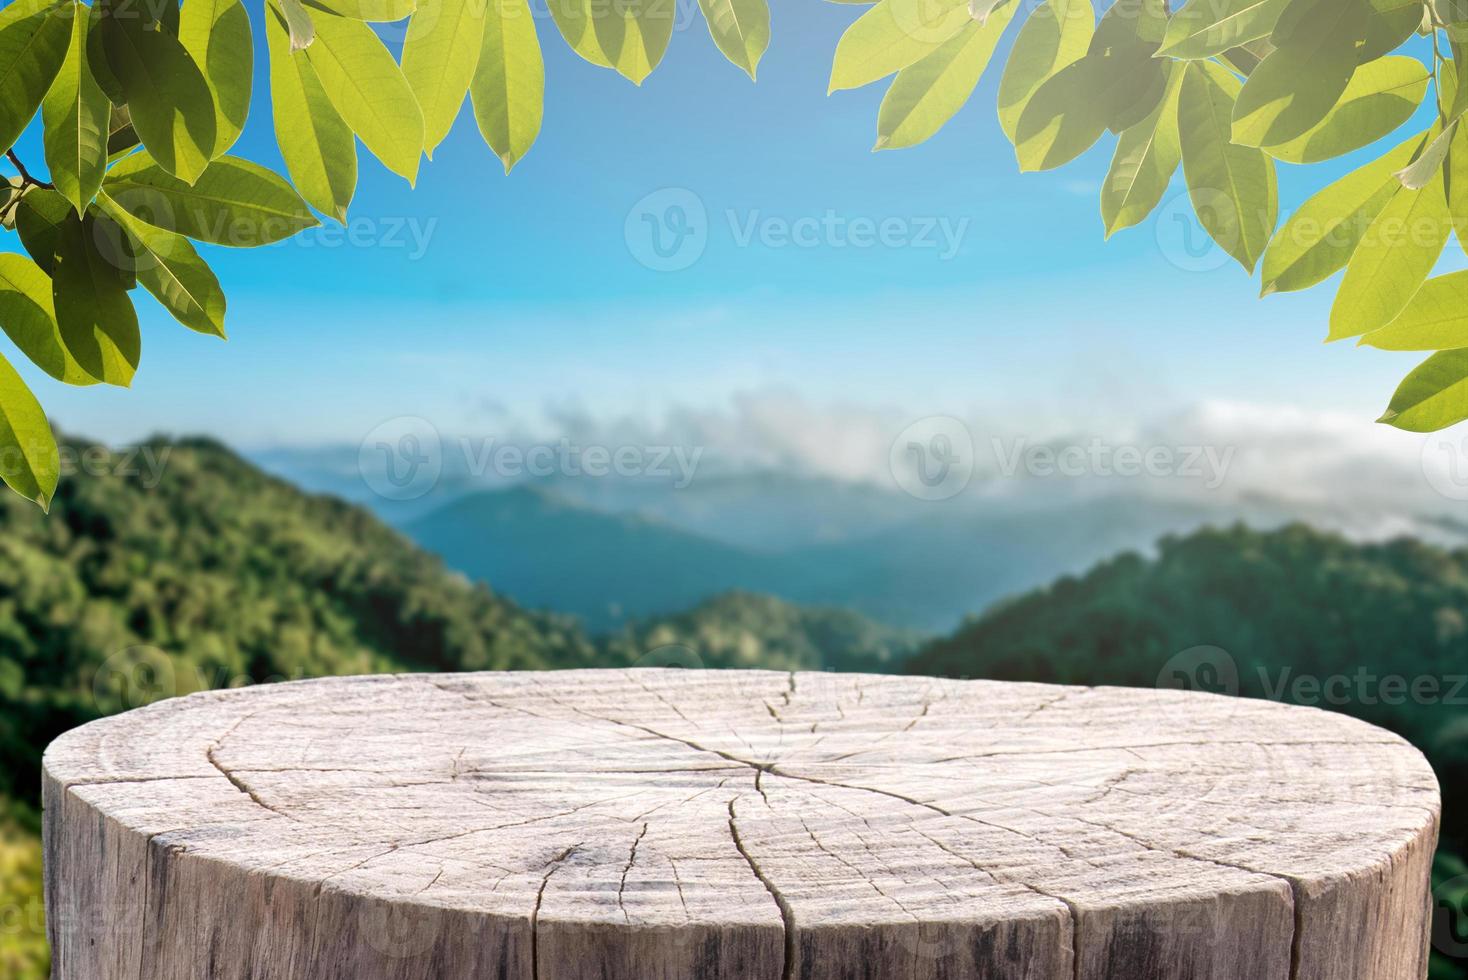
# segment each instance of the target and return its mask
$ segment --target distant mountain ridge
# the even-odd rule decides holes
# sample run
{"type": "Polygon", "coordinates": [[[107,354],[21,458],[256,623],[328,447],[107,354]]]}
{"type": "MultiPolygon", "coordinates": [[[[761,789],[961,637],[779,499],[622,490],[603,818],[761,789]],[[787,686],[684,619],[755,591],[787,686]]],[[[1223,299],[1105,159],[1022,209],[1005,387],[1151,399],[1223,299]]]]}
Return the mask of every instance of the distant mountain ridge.
{"type": "Polygon", "coordinates": [[[626,624],[632,620],[688,608],[719,593],[737,589],[758,589],[767,578],[767,558],[641,517],[599,512],[542,487],[520,486],[505,490],[475,493],[456,500],[403,528],[416,542],[474,580],[506,583],[504,591],[526,606],[552,608],[581,617],[590,629],[600,632],[626,624]]]}
{"type": "Polygon", "coordinates": [[[528,606],[551,608],[580,617],[593,632],[616,630],[638,619],[673,614],[731,589],[773,595],[793,603],[850,610],[894,628],[941,634],[997,601],[1129,550],[1148,552],[1160,537],[1241,522],[1260,528],[1280,527],[1309,513],[1324,527],[1369,535],[1411,533],[1442,543],[1468,541],[1468,528],[1447,519],[1403,518],[1390,525],[1362,525],[1350,514],[1255,496],[1227,503],[1117,493],[1044,503],[1001,499],[931,504],[848,484],[845,496],[835,495],[823,531],[789,536],[783,548],[771,530],[813,520],[829,483],[752,476],[721,478],[671,493],[640,485],[564,480],[467,494],[403,526],[404,531],[453,567],[528,606]],[[769,496],[789,490],[793,500],[787,508],[769,496]]]}

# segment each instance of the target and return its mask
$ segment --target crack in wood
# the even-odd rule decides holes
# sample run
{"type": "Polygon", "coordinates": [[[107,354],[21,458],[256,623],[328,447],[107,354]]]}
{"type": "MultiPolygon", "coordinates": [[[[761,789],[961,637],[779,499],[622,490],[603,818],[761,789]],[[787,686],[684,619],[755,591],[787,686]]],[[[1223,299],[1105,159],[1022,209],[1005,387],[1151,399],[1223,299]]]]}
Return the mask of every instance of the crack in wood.
{"type": "Polygon", "coordinates": [[[547,865],[537,892],[533,909],[530,916],[532,980],[540,980],[539,952],[539,920],[545,893],[552,877],[577,850],[583,846],[584,841],[569,847],[547,865]]]}
{"type": "Polygon", "coordinates": [[[618,906],[627,922],[631,921],[624,904],[624,895],[628,876],[635,864],[638,847],[648,831],[649,824],[644,821],[637,836],[632,843],[627,863],[623,869],[620,878],[617,899],[618,906]]]}
{"type": "Polygon", "coordinates": [[[782,980],[793,980],[796,967],[797,941],[795,915],[787,900],[760,867],[742,840],[737,823],[736,800],[732,799],[728,803],[729,831],[736,848],[754,875],[770,894],[781,914],[784,937],[784,960],[781,974],[782,980]]]}

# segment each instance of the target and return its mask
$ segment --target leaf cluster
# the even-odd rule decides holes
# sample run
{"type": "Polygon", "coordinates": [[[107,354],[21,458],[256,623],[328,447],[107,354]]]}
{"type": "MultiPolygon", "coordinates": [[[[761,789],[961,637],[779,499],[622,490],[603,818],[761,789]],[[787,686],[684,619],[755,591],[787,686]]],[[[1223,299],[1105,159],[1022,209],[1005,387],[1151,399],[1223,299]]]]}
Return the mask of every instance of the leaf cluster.
{"type": "MultiPolygon", "coordinates": [[[[0,9],[0,148],[17,174],[0,182],[0,226],[18,236],[20,250],[0,254],[0,325],[22,355],[64,384],[129,386],[138,367],[142,343],[133,298],[140,286],[185,327],[224,338],[226,296],[195,243],[246,248],[274,243],[327,219],[345,222],[358,180],[358,145],[409,182],[446,136],[467,100],[485,141],[507,172],[529,151],[541,128],[545,70],[536,22],[529,0],[266,0],[260,14],[269,66],[271,112],[286,176],[229,153],[250,117],[257,28],[241,0],[12,0],[0,9]],[[37,176],[17,155],[14,144],[39,116],[46,176],[37,176]],[[400,24],[400,54],[383,41],[382,24],[400,24]]],[[[550,0],[550,12],[559,31],[581,57],[640,83],[662,59],[678,14],[674,0],[550,0]]],[[[10,362],[0,356],[0,480],[45,508],[56,490],[60,464],[57,446],[41,406],[10,362]]],[[[753,77],[769,39],[768,0],[700,0],[712,37],[722,53],[753,77]]]]}
{"type": "Polygon", "coordinates": [[[832,91],[892,78],[878,113],[878,149],[912,146],[936,134],[967,103],[1011,23],[1022,21],[999,82],[998,115],[1023,171],[1052,170],[1074,161],[1111,134],[1116,148],[1100,194],[1106,235],[1140,224],[1158,209],[1179,169],[1201,228],[1249,273],[1261,272],[1263,294],[1307,289],[1343,272],[1330,318],[1329,340],[1357,338],[1366,346],[1433,353],[1398,389],[1381,421],[1410,431],[1436,431],[1468,417],[1468,271],[1432,278],[1453,235],[1468,251],[1468,71],[1459,71],[1468,39],[1468,4],[1458,0],[1188,0],[1174,11],[1165,0],[1115,0],[1099,18],[1091,0],[1045,0],[1022,17],[1025,0],[879,0],[854,22],[837,44],[831,76],[832,91]],[[1407,124],[1425,106],[1433,125],[1323,188],[1280,224],[1278,165],[1311,165],[1371,147],[1407,124]],[[1424,50],[1427,59],[1395,52],[1424,50]]]}

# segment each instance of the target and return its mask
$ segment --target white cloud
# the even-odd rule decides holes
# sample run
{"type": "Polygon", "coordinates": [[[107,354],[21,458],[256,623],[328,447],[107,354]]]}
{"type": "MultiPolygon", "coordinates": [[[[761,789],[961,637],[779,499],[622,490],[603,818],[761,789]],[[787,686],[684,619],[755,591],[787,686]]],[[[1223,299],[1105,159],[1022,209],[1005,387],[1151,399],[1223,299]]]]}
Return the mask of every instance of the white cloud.
{"type": "MultiPolygon", "coordinates": [[[[1035,416],[1017,408],[1008,419],[992,413],[967,412],[961,419],[972,436],[976,475],[968,496],[985,499],[1004,497],[1050,502],[1139,488],[1152,495],[1230,506],[1260,498],[1305,508],[1383,512],[1449,512],[1458,503],[1436,492],[1423,467],[1423,437],[1400,432],[1353,415],[1251,403],[1208,401],[1178,412],[1129,423],[1103,423],[1088,418],[1083,409],[1046,412],[1044,421],[1029,426],[1014,420],[1035,416]],[[1128,477],[1106,471],[1122,452],[1169,452],[1177,469],[1193,449],[1203,450],[1204,473],[1128,477]],[[1015,454],[1046,451],[1087,456],[1086,472],[1074,475],[1005,471],[1015,454]]],[[[705,472],[778,471],[792,476],[829,478],[896,489],[888,458],[895,438],[926,415],[915,411],[850,403],[818,403],[786,388],[737,392],[720,408],[674,407],[660,412],[603,417],[579,404],[551,406],[535,421],[497,412],[498,435],[507,443],[562,437],[587,445],[678,445],[703,448],[705,472]]]]}

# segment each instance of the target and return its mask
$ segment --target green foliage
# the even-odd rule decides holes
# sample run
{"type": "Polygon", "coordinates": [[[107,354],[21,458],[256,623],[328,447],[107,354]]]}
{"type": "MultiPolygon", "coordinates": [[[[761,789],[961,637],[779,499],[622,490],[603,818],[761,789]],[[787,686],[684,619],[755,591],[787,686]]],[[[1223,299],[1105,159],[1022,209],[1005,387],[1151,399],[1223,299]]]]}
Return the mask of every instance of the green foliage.
{"type": "MultiPolygon", "coordinates": [[[[0,0],[0,148],[18,174],[0,182],[0,229],[16,232],[26,255],[0,254],[0,328],[47,373],[69,384],[130,384],[142,351],[134,300],[139,285],[189,329],[223,338],[226,308],[223,289],[192,242],[251,248],[277,241],[318,223],[312,210],[344,223],[358,179],[357,141],[392,171],[413,182],[423,155],[431,157],[471,97],[480,132],[507,172],[529,152],[541,129],[544,87],[541,41],[530,4],[518,0],[266,0],[264,49],[270,64],[272,116],[289,181],[250,161],[227,155],[250,117],[256,40],[242,0],[165,0],[141,5],[123,0],[0,0]],[[47,174],[31,173],[12,147],[39,115],[47,174]],[[370,24],[406,21],[401,64],[370,24]]],[[[555,23],[577,54],[639,83],[658,65],[670,41],[677,12],[674,0],[551,0],[555,23]]],[[[55,481],[43,465],[57,450],[43,418],[35,425],[36,399],[8,366],[0,369],[0,454],[25,460],[0,472],[9,487],[45,506],[55,481]]],[[[712,38],[732,63],[753,77],[771,36],[768,0],[701,0],[712,38]]]]}
{"type": "Polygon", "coordinates": [[[1462,417],[1468,417],[1468,351],[1456,349],[1437,352],[1410,373],[1393,397],[1382,420],[1408,431],[1427,432],[1443,428],[1462,417]]]}
{"type": "Polygon", "coordinates": [[[1264,251],[1277,218],[1278,200],[1275,166],[1263,151],[1230,141],[1230,120],[1236,114],[1236,104],[1242,93],[1239,82],[1228,70],[1213,62],[1195,62],[1186,66],[1179,109],[1183,167],[1193,205],[1201,223],[1213,239],[1251,273],[1264,251]]]}
{"type": "Polygon", "coordinates": [[[1426,143],[1426,138],[1417,135],[1388,154],[1338,180],[1312,197],[1277,231],[1263,257],[1263,289],[1264,293],[1297,291],[1316,285],[1347,266],[1371,225],[1401,187],[1397,173],[1408,166],[1426,143]]]}
{"type": "Polygon", "coordinates": [[[310,496],[266,475],[211,441],[157,441],[125,454],[63,442],[68,474],[56,489],[49,518],[16,496],[0,499],[0,795],[34,803],[40,750],[58,734],[78,724],[164,696],[269,679],[397,670],[523,669],[592,665],[595,650],[572,621],[527,613],[464,580],[364,511],[329,498],[310,496]]]}
{"type": "MultiPolygon", "coordinates": [[[[1246,271],[1263,267],[1263,293],[1305,289],[1344,269],[1327,336],[1392,349],[1457,350],[1450,331],[1421,324],[1450,287],[1430,279],[1453,228],[1468,249],[1468,72],[1459,72],[1468,23],[1452,0],[1187,0],[1111,0],[1100,19],[1091,0],[1047,0],[1030,10],[1019,0],[879,0],[858,16],[837,42],[830,79],[832,92],[892,79],[877,116],[877,149],[909,148],[932,137],[963,108],[1015,22],[1021,24],[999,84],[998,116],[1024,171],[1065,166],[1111,134],[1118,137],[1100,208],[1108,237],[1155,214],[1179,168],[1202,226],[1246,271]],[[1387,137],[1417,114],[1431,91],[1439,119],[1432,129],[1324,189],[1280,228],[1276,163],[1308,164],[1338,158],[1387,137]],[[1395,53],[1417,33],[1430,40],[1431,59],[1395,53]]],[[[21,350],[70,383],[129,384],[142,351],[131,303],[139,284],[187,328],[223,337],[226,306],[221,287],[189,240],[247,248],[278,240],[315,224],[314,211],[344,222],[358,179],[357,140],[389,169],[412,181],[470,100],[481,135],[508,172],[529,152],[541,129],[545,80],[540,33],[526,0],[266,0],[265,22],[275,128],[290,181],[227,154],[249,116],[255,39],[241,0],[164,0],[144,10],[122,0],[12,0],[0,15],[0,144],[19,173],[0,187],[0,218],[52,285],[50,306],[33,301],[34,275],[0,302],[6,332],[41,341],[21,350]],[[31,175],[10,148],[39,112],[49,180],[31,175]],[[401,64],[370,24],[407,20],[401,64]],[[45,342],[52,319],[63,351],[45,342]]],[[[658,65],[670,41],[677,12],[674,0],[549,0],[554,25],[577,55],[639,84],[658,65]]],[[[754,77],[771,36],[768,0],[699,0],[713,41],[731,63],[754,77]]],[[[1400,411],[1420,401],[1421,375],[1415,374],[1382,419],[1402,427],[1447,426],[1468,418],[1468,403],[1435,397],[1432,411],[1400,411]]],[[[20,476],[16,488],[45,502],[45,482],[20,476]]],[[[34,400],[22,387],[10,391],[25,412],[34,400]]],[[[1439,378],[1441,361],[1429,361],[1423,371],[1439,378]]]]}
{"type": "MultiPolygon", "coordinates": [[[[1457,71],[1468,40],[1468,20],[1455,0],[1188,0],[1173,7],[1162,0],[1112,0],[1098,24],[1091,0],[1047,0],[1021,18],[1022,0],[977,0],[966,8],[949,0],[882,0],[850,25],[835,49],[831,89],[851,88],[893,78],[878,117],[878,148],[909,146],[931,137],[963,105],[988,67],[997,40],[982,33],[1009,18],[1022,22],[999,85],[998,116],[1023,171],[1051,170],[1071,162],[1113,133],[1117,138],[1112,167],[1102,187],[1101,210],[1106,235],[1141,223],[1160,206],[1180,161],[1189,195],[1203,229],[1250,274],[1262,264],[1264,294],[1309,288],[1345,269],[1327,333],[1330,340],[1367,335],[1365,343],[1392,349],[1438,350],[1459,346],[1452,339],[1436,347],[1417,319],[1434,300],[1413,301],[1425,288],[1453,228],[1468,251],[1468,131],[1458,122],[1468,108],[1468,72],[1457,71]],[[1384,139],[1417,115],[1432,90],[1439,118],[1433,129],[1322,190],[1280,228],[1276,164],[1310,164],[1338,158],[1384,139]],[[1429,59],[1394,53],[1415,37],[1429,59]]],[[[1432,413],[1390,410],[1382,421],[1402,427],[1441,428],[1468,419],[1468,400],[1438,399],[1432,413]]],[[[1392,404],[1414,399],[1421,378],[1414,374],[1392,404]]]]}
{"type": "Polygon", "coordinates": [[[1182,159],[1178,111],[1185,71],[1180,67],[1171,70],[1166,96],[1144,122],[1121,133],[1102,193],[1102,214],[1108,236],[1123,228],[1134,226],[1146,218],[1158,205],[1182,159]]]}
{"type": "Polygon", "coordinates": [[[898,72],[881,105],[879,113],[877,149],[897,148],[915,145],[929,138],[963,107],[988,64],[1013,13],[1012,6],[991,15],[984,24],[972,22],[926,57],[898,72]]]}
{"type": "Polygon", "coordinates": [[[99,190],[105,172],[107,140],[111,116],[111,104],[92,74],[87,62],[86,49],[88,17],[72,17],[73,32],[66,58],[42,103],[46,162],[56,186],[80,215],[99,190]]]}
{"type": "Polygon", "coordinates": [[[1293,678],[1346,678],[1352,681],[1317,703],[1392,729],[1429,754],[1447,795],[1447,837],[1458,843],[1468,842],[1468,691],[1453,691],[1451,678],[1463,675],[1468,634],[1468,551],[1447,552],[1412,540],[1363,545],[1298,525],[1266,534],[1237,527],[1164,539],[1151,560],[1131,553],[997,607],[953,635],[921,650],[906,666],[915,673],[1097,685],[1156,686],[1169,659],[1181,651],[1204,645],[1223,649],[1236,661],[1243,695],[1289,699],[1299,690],[1326,697],[1319,687],[1295,687],[1293,678]],[[1389,694],[1386,687],[1356,686],[1358,677],[1438,678],[1441,683],[1431,698],[1389,694]]]}
{"type": "Polygon", "coordinates": [[[526,0],[494,0],[484,18],[481,50],[470,88],[475,116],[483,139],[500,158],[507,174],[531,147],[541,128],[544,81],[544,69],[530,8],[526,0]]]}
{"type": "Polygon", "coordinates": [[[0,11],[0,83],[0,147],[10,149],[38,109],[66,57],[71,35],[71,16],[74,8],[68,5],[58,7],[54,0],[17,0],[0,11]]]}
{"type": "Polygon", "coordinates": [[[851,611],[797,606],[773,597],[743,592],[731,592],[706,601],[688,612],[640,623],[605,641],[606,657],[613,662],[644,666],[670,666],[729,669],[826,670],[891,673],[917,645],[918,635],[886,627],[851,611]]]}
{"type": "Polygon", "coordinates": [[[50,960],[44,927],[44,913],[42,889],[42,855],[39,836],[33,816],[13,807],[0,797],[0,913],[0,974],[12,980],[46,980],[49,974],[50,960]]]}

